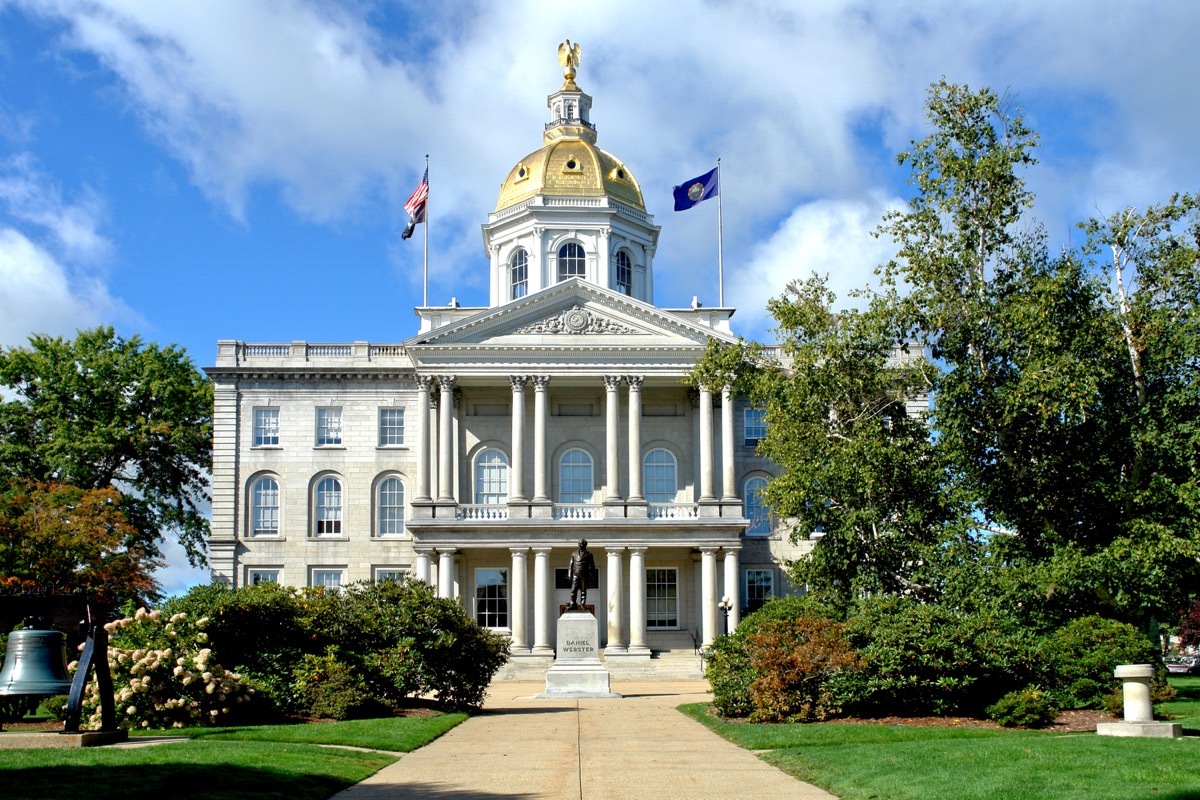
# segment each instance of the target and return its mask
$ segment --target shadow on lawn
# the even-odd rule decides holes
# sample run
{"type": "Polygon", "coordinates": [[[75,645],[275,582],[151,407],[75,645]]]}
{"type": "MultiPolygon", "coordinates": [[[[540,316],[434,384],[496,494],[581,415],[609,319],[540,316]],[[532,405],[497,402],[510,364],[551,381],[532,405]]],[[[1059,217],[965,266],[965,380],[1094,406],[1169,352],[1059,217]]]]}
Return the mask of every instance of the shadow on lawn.
{"type": "MultiPolygon", "coordinates": [[[[120,766],[61,766],[8,770],[0,774],[0,795],[7,800],[47,800],[51,798],[85,797],[91,800],[280,800],[326,800],[350,785],[345,782],[325,776],[292,774],[268,769],[254,769],[226,765],[212,766],[174,764],[120,766]]],[[[405,785],[393,788],[409,800],[451,800],[470,797],[482,800],[523,798],[531,795],[465,793],[431,786],[405,785]]],[[[392,788],[386,783],[378,788],[392,788]]]]}

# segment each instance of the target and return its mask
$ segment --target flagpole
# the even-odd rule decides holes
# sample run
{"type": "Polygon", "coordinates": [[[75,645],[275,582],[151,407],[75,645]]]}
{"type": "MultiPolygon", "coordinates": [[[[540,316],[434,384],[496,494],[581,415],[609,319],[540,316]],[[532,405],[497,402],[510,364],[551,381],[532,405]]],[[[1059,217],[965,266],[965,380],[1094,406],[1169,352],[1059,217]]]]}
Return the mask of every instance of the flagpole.
{"type": "Polygon", "coordinates": [[[718,156],[717,162],[718,230],[718,269],[719,297],[718,306],[724,308],[723,280],[723,240],[722,202],[723,190],[721,176],[721,160],[718,156]]]}
{"type": "MultiPolygon", "coordinates": [[[[428,307],[428,264],[429,222],[429,203],[427,194],[424,206],[424,242],[423,275],[423,306],[428,307]]],[[[429,155],[426,153],[426,176],[428,175],[429,163],[429,155]]]]}

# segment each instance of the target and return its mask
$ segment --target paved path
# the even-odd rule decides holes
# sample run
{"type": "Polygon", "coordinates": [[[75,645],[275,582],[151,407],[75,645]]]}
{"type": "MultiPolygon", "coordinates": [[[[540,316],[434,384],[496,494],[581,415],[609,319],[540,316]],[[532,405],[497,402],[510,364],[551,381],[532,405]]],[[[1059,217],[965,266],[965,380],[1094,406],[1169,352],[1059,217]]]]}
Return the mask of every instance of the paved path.
{"type": "Polygon", "coordinates": [[[613,683],[613,691],[623,694],[623,699],[537,700],[532,697],[545,688],[539,683],[494,682],[483,714],[471,718],[431,744],[406,756],[363,782],[335,796],[335,800],[378,800],[402,798],[420,800],[491,800],[499,798],[545,798],[587,800],[630,798],[736,798],[808,800],[835,796],[790,777],[675,710],[682,703],[711,700],[705,681],[662,683],[613,683]]]}

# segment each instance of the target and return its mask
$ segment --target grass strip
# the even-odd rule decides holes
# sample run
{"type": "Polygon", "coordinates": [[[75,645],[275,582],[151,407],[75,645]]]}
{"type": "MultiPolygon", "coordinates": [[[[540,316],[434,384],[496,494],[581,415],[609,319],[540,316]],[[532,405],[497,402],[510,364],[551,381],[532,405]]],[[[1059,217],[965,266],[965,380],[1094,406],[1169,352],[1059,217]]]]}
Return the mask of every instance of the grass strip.
{"type": "MultiPolygon", "coordinates": [[[[1043,800],[1129,800],[1133,798],[1161,798],[1165,800],[1197,800],[1200,796],[1200,739],[1165,740],[1101,737],[1091,734],[1062,734],[970,728],[904,726],[838,723],[761,725],[724,721],[709,714],[708,704],[688,704],[679,709],[727,739],[747,749],[767,751],[761,757],[787,773],[832,792],[844,800],[917,800],[952,797],[962,800],[1043,800]]],[[[1185,733],[1200,735],[1200,678],[1171,679],[1180,696],[1163,709],[1184,725],[1185,733]]]]}
{"type": "Polygon", "coordinates": [[[0,796],[6,800],[47,800],[51,798],[83,797],[102,800],[324,800],[397,760],[387,753],[354,751],[320,746],[337,745],[407,752],[428,743],[467,718],[463,713],[424,718],[397,718],[321,724],[190,729],[168,732],[196,736],[190,740],[130,749],[106,747],[63,750],[0,750],[0,796]]]}

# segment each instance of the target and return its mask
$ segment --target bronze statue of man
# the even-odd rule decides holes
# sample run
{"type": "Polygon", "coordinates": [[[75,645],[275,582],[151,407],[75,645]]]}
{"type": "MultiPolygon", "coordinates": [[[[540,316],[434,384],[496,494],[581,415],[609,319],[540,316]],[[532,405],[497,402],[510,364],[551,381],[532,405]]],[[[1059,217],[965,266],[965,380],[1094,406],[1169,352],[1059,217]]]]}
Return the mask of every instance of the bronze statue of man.
{"type": "Polygon", "coordinates": [[[586,604],[588,583],[596,568],[593,556],[587,549],[587,543],[586,539],[580,539],[577,550],[573,552],[569,562],[568,569],[571,580],[571,589],[570,602],[566,610],[583,610],[586,604]]]}

